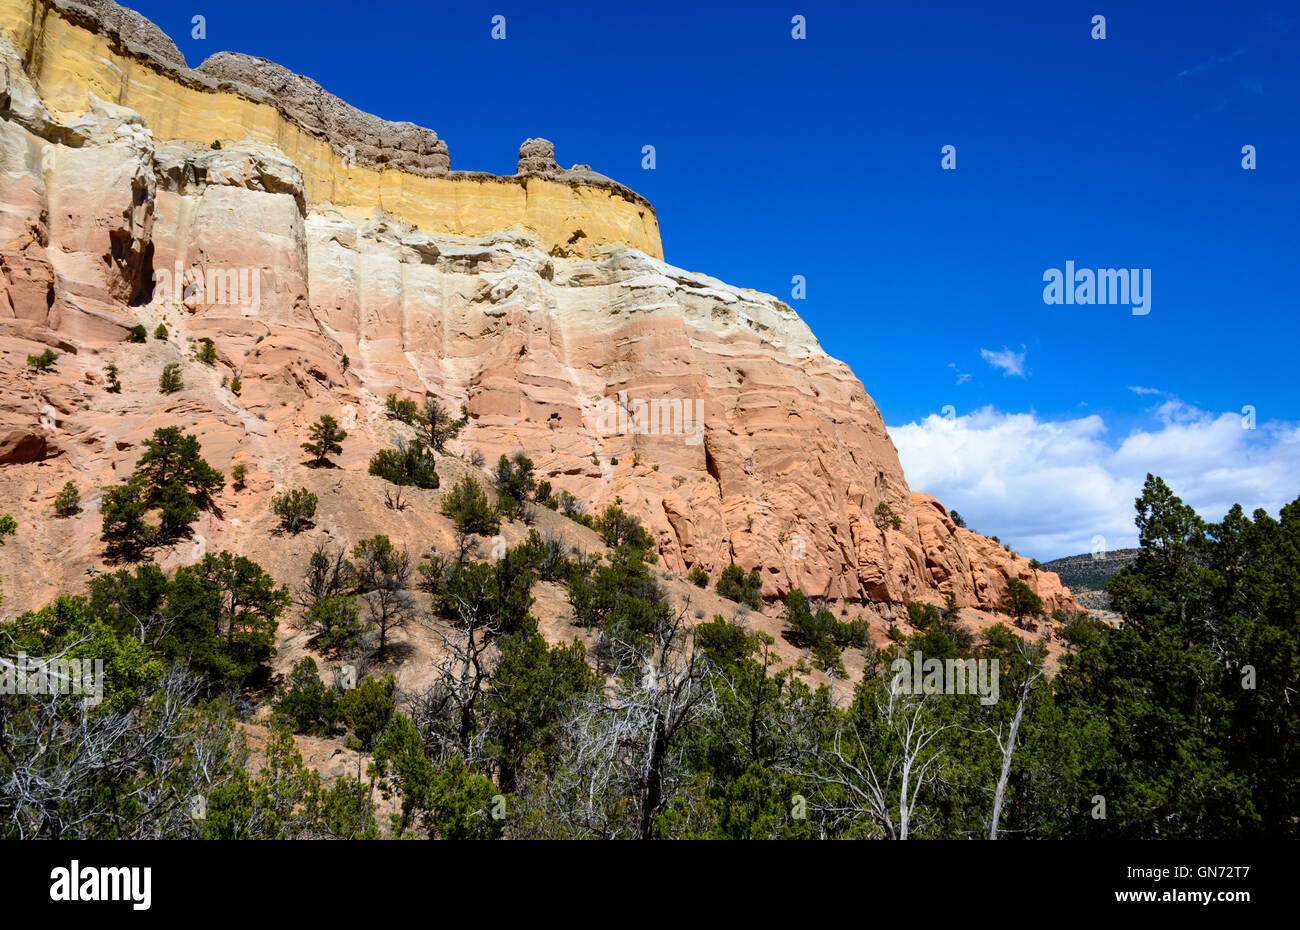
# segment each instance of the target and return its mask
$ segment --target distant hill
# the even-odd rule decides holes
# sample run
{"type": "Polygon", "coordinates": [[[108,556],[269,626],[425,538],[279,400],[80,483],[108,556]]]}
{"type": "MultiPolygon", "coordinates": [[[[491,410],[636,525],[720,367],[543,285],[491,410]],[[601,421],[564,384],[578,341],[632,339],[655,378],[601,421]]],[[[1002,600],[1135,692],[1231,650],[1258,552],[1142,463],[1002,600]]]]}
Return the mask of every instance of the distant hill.
{"type": "Polygon", "coordinates": [[[1140,549],[1132,548],[1107,552],[1103,558],[1088,553],[1060,558],[1043,564],[1043,569],[1057,573],[1063,584],[1070,588],[1072,593],[1077,595],[1079,591],[1103,591],[1110,578],[1121,569],[1134,561],[1140,549]]]}

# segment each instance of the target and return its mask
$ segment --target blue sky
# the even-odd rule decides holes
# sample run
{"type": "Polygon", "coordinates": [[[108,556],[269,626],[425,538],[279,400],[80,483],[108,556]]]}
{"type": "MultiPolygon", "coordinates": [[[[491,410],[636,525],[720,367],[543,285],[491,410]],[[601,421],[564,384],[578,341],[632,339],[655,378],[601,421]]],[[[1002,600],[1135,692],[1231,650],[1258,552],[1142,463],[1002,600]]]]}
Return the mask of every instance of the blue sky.
{"type": "Polygon", "coordinates": [[[1044,559],[1086,549],[1099,533],[1111,547],[1132,544],[1131,504],[1147,469],[1163,474],[1211,519],[1233,501],[1273,509],[1300,494],[1300,391],[1296,387],[1300,174],[1300,8],[1294,2],[827,4],[424,3],[390,0],[367,19],[354,3],[228,2],[182,9],[170,0],[136,0],[132,5],[174,37],[192,66],[221,49],[261,55],[305,74],[363,110],[432,127],[448,142],[453,168],[511,173],[523,138],[549,137],[562,164],[586,163],[642,192],[657,208],[668,262],[790,299],[792,275],[807,277],[807,300],[791,301],[830,353],[850,364],[885,414],[913,488],[934,493],[979,528],[1044,559]],[[1150,268],[1153,292],[1148,316],[1121,306],[1047,306],[1042,273],[1069,260],[1081,267],[1150,268]],[[207,39],[191,39],[191,15],[207,15],[207,39]],[[507,40],[490,39],[492,15],[506,15],[507,40]],[[806,16],[807,40],[791,39],[791,16],[806,16]],[[957,169],[940,170],[943,145],[956,146],[957,169]],[[642,145],[656,146],[657,169],[641,169],[642,145]],[[1242,146],[1255,145],[1258,168],[1242,170],[1242,146]],[[1106,15],[1106,39],[1090,38],[1096,13],[1106,15]],[[1255,429],[1240,429],[1244,406],[1255,407],[1255,429]]]}

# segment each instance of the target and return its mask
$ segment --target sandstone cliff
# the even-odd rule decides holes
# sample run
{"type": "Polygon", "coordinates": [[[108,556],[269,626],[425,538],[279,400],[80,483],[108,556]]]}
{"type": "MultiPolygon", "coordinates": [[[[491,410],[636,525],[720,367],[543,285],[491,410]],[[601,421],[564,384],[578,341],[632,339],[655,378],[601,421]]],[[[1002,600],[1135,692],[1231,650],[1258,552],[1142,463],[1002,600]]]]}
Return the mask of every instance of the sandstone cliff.
{"type": "Polygon", "coordinates": [[[452,170],[448,145],[429,129],[382,121],[347,106],[315,83],[262,60],[222,52],[193,70],[156,26],[106,0],[0,0],[0,509],[18,516],[23,529],[0,552],[7,591],[35,600],[73,583],[98,556],[97,490],[130,471],[143,438],[159,425],[179,424],[198,433],[214,466],[248,465],[248,493],[200,529],[207,543],[255,553],[273,545],[251,528],[276,488],[304,483],[299,446],[309,422],[329,412],[351,432],[334,490],[339,534],[369,507],[365,461],[393,435],[381,408],[387,393],[436,398],[471,415],[457,449],[529,454],[542,476],[596,510],[619,497],[654,534],[667,570],[759,568],[769,597],[799,587],[813,595],[896,604],[953,593],[964,607],[992,609],[1008,576],[1026,580],[1050,609],[1074,605],[1056,576],[953,524],[938,500],[910,492],[879,412],[849,368],[826,354],[798,315],[778,299],[665,264],[653,208],[634,192],[582,165],[563,170],[546,140],[526,140],[513,177],[452,170]],[[47,526],[51,498],[66,480],[76,481],[90,506],[75,525],[47,526]],[[171,361],[185,365],[186,392],[158,395],[158,371],[171,361]],[[33,375],[24,359],[48,346],[63,355],[54,374],[33,375]],[[220,350],[215,369],[190,362],[189,344],[208,336],[220,350]],[[128,327],[169,328],[168,341],[124,342],[128,327]],[[105,393],[102,368],[111,361],[121,372],[122,393],[105,393]]]}

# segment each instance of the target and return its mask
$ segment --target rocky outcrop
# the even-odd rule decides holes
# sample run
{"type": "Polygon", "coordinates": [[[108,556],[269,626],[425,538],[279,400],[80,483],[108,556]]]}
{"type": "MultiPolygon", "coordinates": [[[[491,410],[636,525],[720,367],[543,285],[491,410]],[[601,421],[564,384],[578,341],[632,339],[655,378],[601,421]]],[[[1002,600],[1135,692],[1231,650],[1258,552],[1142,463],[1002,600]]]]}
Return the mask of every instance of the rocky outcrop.
{"type": "MultiPolygon", "coordinates": [[[[516,173],[517,178],[542,178],[548,180],[559,181],[568,185],[612,190],[626,196],[630,193],[615,181],[591,169],[590,165],[578,164],[568,169],[561,168],[554,156],[554,145],[549,140],[538,138],[529,138],[521,145],[516,173]]],[[[565,256],[573,254],[585,254],[588,235],[578,227],[567,242],[562,245],[552,247],[552,254],[565,256]]]]}
{"type": "Polygon", "coordinates": [[[173,41],[157,26],[135,11],[119,5],[111,0],[77,0],[70,2],[63,1],[51,4],[63,16],[78,25],[98,33],[130,53],[132,57],[156,62],[167,67],[182,69],[186,67],[185,58],[173,41]]]}
{"type": "Polygon", "coordinates": [[[499,176],[483,172],[450,170],[446,144],[430,129],[385,121],[352,108],[311,81],[260,59],[229,53],[216,54],[197,69],[188,69],[173,45],[146,19],[106,1],[88,5],[67,0],[0,0],[0,24],[55,122],[66,124],[88,110],[94,98],[125,106],[140,116],[160,141],[182,141],[204,145],[248,141],[272,146],[303,171],[303,198],[361,215],[387,214],[427,231],[472,236],[513,229],[532,234],[549,249],[584,255],[605,244],[625,244],[657,257],[663,256],[657,221],[651,204],[630,189],[584,167],[546,175],[499,176]]]}
{"type": "Polygon", "coordinates": [[[537,138],[529,138],[520,147],[517,174],[552,174],[560,170],[559,166],[554,157],[554,145],[549,140],[537,138]]]}
{"type": "Polygon", "coordinates": [[[254,97],[259,93],[275,101],[286,115],[303,128],[320,133],[340,152],[360,164],[375,167],[394,167],[417,175],[434,176],[445,175],[451,169],[447,145],[434,131],[407,122],[393,123],[360,111],[326,91],[314,81],[267,60],[229,52],[221,52],[210,57],[199,66],[198,73],[214,78],[222,89],[233,88],[254,97]]]}
{"type": "Polygon", "coordinates": [[[1042,599],[1045,611],[1078,609],[1068,589],[1063,586],[1055,573],[1033,567],[1029,559],[1017,555],[993,540],[955,525],[941,502],[928,495],[912,493],[911,497],[927,571],[938,589],[953,592],[961,604],[987,610],[997,610],[1007,579],[1016,578],[1030,586],[1042,599]]]}
{"type": "MultiPolygon", "coordinates": [[[[547,140],[526,140],[515,177],[484,180],[437,167],[447,150],[430,131],[358,115],[314,84],[260,60],[216,55],[199,70],[205,108],[180,118],[139,88],[164,79],[187,107],[179,67],[148,29],[91,6],[41,0],[49,8],[44,31],[0,36],[12,102],[0,125],[0,309],[0,495],[38,515],[63,479],[93,490],[126,474],[152,428],[177,422],[198,432],[213,465],[247,464],[257,509],[276,488],[304,483],[299,448],[310,422],[328,412],[350,433],[340,475],[363,488],[369,455],[393,441],[395,425],[382,414],[385,396],[435,397],[470,416],[455,450],[495,456],[523,450],[557,491],[569,491],[592,513],[619,499],[653,532],[666,570],[758,568],[769,597],[798,587],[815,596],[893,603],[953,594],[966,608],[993,609],[1007,577],[1025,579],[1051,608],[1073,604],[1055,577],[951,522],[941,503],[910,491],[878,410],[848,366],[828,356],[795,311],[778,299],[666,264],[658,253],[657,227],[629,221],[639,202],[588,182],[589,168],[560,169],[547,140]],[[93,60],[51,47],[54,35],[85,48],[87,15],[114,36],[103,55],[130,54],[160,70],[133,71],[123,106],[93,92],[107,80],[93,60]],[[384,211],[358,197],[352,170],[330,159],[339,134],[363,134],[390,190],[421,185],[418,202],[384,196],[384,211]],[[33,376],[22,362],[46,344],[64,353],[54,374],[33,376]],[[170,363],[183,365],[188,390],[163,398],[157,376],[170,363]],[[170,337],[140,346],[122,341],[127,326],[163,324],[170,337]],[[194,364],[190,343],[207,337],[219,347],[216,367],[194,364]],[[45,49],[33,81],[11,37],[45,49]],[[225,135],[188,124],[224,107],[225,135]],[[278,124],[249,102],[258,93],[277,96],[278,124]],[[101,370],[116,364],[124,390],[107,395],[101,370]],[[521,202],[483,193],[490,186],[526,192],[521,202]]],[[[332,499],[340,532],[366,519],[363,493],[332,499]]],[[[251,555],[272,544],[214,518],[204,536],[238,539],[251,555]]],[[[59,561],[56,553],[30,550],[29,558],[59,561]]]]}

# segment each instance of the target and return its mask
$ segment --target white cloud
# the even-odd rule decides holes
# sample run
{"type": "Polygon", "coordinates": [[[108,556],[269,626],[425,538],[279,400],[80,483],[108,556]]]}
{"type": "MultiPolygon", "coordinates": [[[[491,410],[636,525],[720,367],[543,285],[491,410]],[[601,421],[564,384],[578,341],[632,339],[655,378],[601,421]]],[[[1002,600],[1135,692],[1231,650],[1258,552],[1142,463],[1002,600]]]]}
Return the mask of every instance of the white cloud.
{"type": "Polygon", "coordinates": [[[995,351],[981,348],[980,353],[982,358],[993,367],[1002,371],[1007,376],[1025,377],[1024,364],[1026,356],[1025,352],[1018,353],[1004,347],[1002,351],[995,351]]]}
{"type": "Polygon", "coordinates": [[[1273,513],[1300,494],[1300,424],[1260,423],[1256,429],[1244,429],[1239,413],[1213,414],[1172,399],[1150,410],[1150,421],[1121,437],[1110,437],[1104,421],[1097,414],[1058,421],[1042,420],[1032,413],[1008,414],[987,407],[953,421],[937,415],[890,429],[911,489],[928,493],[961,512],[973,528],[1012,544],[1019,552],[1045,560],[1091,550],[1093,536],[1103,535],[1108,549],[1136,546],[1133,506],[1148,472],[1161,476],[1181,498],[1208,520],[1219,520],[1233,503],[1241,503],[1248,513],[1260,506],[1273,513]]]}

